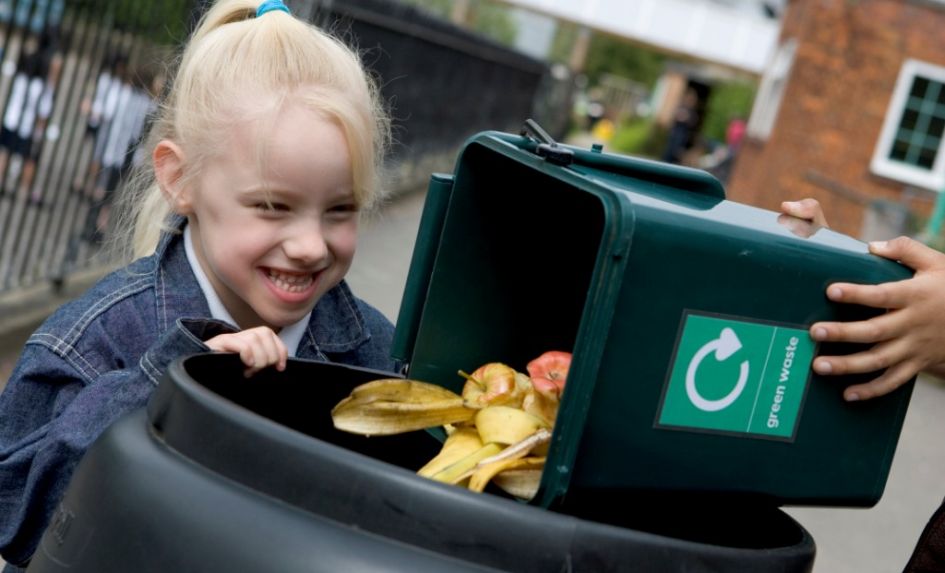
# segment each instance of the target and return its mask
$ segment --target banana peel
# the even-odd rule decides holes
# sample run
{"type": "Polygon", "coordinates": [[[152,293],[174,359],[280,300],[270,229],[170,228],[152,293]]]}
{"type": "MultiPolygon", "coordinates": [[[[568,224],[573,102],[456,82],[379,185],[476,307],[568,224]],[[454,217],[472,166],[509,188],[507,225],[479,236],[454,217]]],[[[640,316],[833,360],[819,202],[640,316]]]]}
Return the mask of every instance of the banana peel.
{"type": "Polygon", "coordinates": [[[542,467],[533,469],[507,469],[496,475],[491,479],[493,483],[507,493],[517,498],[525,500],[531,500],[537,493],[540,484],[543,468],[543,463],[542,467]]]}
{"type": "Polygon", "coordinates": [[[481,449],[483,444],[476,429],[472,427],[457,427],[447,437],[439,453],[417,472],[419,476],[430,478],[442,471],[456,462],[481,449]]]}
{"type": "Polygon", "coordinates": [[[464,406],[462,397],[440,386],[414,380],[384,379],[366,383],[354,389],[350,396],[339,402],[331,412],[335,427],[340,430],[363,435],[389,435],[467,421],[475,415],[475,411],[464,406]]]}
{"type": "Polygon", "coordinates": [[[482,492],[490,481],[507,471],[514,470],[538,470],[539,481],[546,457],[525,457],[523,458],[514,458],[502,459],[484,464],[480,462],[471,476],[468,488],[472,491],[478,492],[482,492]]]}
{"type": "Polygon", "coordinates": [[[530,435],[518,442],[507,446],[500,453],[493,457],[482,460],[479,464],[488,464],[497,461],[508,459],[518,459],[531,454],[539,456],[545,456],[553,433],[549,429],[541,428],[534,433],[530,435]]]}
{"type": "Polygon", "coordinates": [[[357,387],[331,411],[335,427],[341,430],[364,435],[387,435],[441,426],[447,430],[447,437],[439,453],[417,472],[420,476],[481,492],[492,482],[513,496],[527,500],[534,497],[539,487],[562,392],[570,363],[570,354],[552,350],[528,364],[529,375],[525,375],[502,363],[488,363],[469,375],[459,371],[466,380],[461,396],[438,385],[414,380],[395,378],[376,380],[357,387]]]}
{"type": "Polygon", "coordinates": [[[481,460],[488,458],[497,454],[502,450],[502,446],[494,443],[490,443],[473,452],[453,463],[437,473],[431,476],[431,479],[445,483],[455,484],[467,478],[481,460]]]}
{"type": "Polygon", "coordinates": [[[389,378],[371,381],[355,387],[350,394],[342,403],[348,402],[352,403],[365,404],[382,401],[421,403],[460,398],[457,394],[436,384],[414,380],[398,378],[389,378]]]}
{"type": "Polygon", "coordinates": [[[543,467],[547,445],[551,441],[552,434],[550,430],[541,427],[533,434],[514,444],[507,446],[498,454],[480,461],[473,472],[468,486],[471,491],[481,492],[495,475],[508,469],[526,468],[531,469],[543,467]],[[539,450],[543,452],[538,456],[525,457],[539,450]],[[523,459],[530,460],[529,464],[518,463],[523,459]]]}

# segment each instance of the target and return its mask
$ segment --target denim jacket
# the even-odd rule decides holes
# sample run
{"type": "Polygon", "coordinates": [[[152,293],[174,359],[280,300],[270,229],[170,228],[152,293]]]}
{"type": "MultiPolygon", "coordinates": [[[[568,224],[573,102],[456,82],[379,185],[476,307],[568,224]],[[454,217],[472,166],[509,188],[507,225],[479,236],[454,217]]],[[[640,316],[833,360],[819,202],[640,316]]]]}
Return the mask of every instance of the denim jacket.
{"type": "MultiPolygon", "coordinates": [[[[81,457],[95,439],[120,416],[144,406],[172,360],[186,355],[210,351],[203,341],[236,328],[211,318],[209,308],[186,258],[181,234],[166,234],[155,253],[105,277],[81,297],[59,308],[28,340],[4,392],[0,396],[0,554],[8,562],[7,573],[26,566],[81,457]]],[[[295,356],[301,358],[329,361],[390,371],[397,368],[390,355],[393,325],[378,311],[352,295],[344,281],[324,295],[315,308],[295,356]]]]}

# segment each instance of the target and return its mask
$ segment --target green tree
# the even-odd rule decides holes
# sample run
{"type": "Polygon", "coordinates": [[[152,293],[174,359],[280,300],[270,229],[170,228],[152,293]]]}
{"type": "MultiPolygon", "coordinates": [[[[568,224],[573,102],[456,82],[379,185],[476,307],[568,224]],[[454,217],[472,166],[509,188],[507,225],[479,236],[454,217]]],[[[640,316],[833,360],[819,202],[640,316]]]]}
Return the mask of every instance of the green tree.
{"type": "Polygon", "coordinates": [[[635,44],[600,33],[595,33],[592,38],[585,66],[585,71],[591,84],[596,84],[602,74],[611,74],[639,82],[649,87],[653,86],[664,70],[666,56],[643,46],[635,44]]]}
{"type": "Polygon", "coordinates": [[[485,36],[505,45],[511,45],[515,42],[518,31],[516,23],[510,14],[508,8],[504,5],[488,1],[474,2],[472,22],[474,30],[485,36]]]}
{"type": "MultiPolygon", "coordinates": [[[[510,45],[514,43],[518,32],[516,22],[509,12],[509,8],[503,4],[489,0],[470,0],[468,19],[467,24],[473,31],[506,45],[510,45]]],[[[454,0],[400,0],[405,3],[425,10],[443,19],[451,18],[454,0]]]]}
{"type": "Polygon", "coordinates": [[[569,63],[570,55],[578,35],[578,26],[570,22],[558,21],[555,35],[550,50],[549,57],[549,61],[566,64],[569,63]]]}

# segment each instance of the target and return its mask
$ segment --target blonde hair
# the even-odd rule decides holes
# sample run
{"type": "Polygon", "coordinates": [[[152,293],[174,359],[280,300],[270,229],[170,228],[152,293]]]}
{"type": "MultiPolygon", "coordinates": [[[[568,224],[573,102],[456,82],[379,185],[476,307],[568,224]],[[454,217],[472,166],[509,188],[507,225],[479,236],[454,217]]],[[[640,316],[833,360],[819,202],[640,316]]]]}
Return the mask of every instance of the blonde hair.
{"type": "MultiPolygon", "coordinates": [[[[313,26],[277,9],[255,18],[260,0],[219,0],[205,13],[181,56],[178,71],[145,143],[148,159],[160,140],[171,140],[181,147],[185,158],[184,177],[192,180],[207,161],[220,153],[234,122],[248,119],[255,113],[276,110],[286,99],[302,93],[298,101],[339,124],[346,138],[352,163],[355,200],[359,208],[369,208],[381,198],[380,175],[384,152],[390,140],[389,120],[380,103],[377,86],[366,72],[357,55],[342,42],[313,26]],[[258,94],[271,95],[277,107],[252,111],[247,101],[259,102],[258,94]]],[[[121,198],[112,243],[126,259],[152,254],[172,212],[154,179],[153,168],[149,162],[129,183],[121,198]]]]}

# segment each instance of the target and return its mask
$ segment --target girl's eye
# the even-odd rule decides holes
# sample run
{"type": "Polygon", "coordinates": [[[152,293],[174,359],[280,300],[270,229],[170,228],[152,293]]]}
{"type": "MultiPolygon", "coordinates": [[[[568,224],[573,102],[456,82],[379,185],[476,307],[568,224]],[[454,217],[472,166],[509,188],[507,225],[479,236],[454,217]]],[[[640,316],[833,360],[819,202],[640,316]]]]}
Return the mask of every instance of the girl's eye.
{"type": "Polygon", "coordinates": [[[253,205],[253,208],[262,212],[271,214],[273,213],[286,212],[290,210],[287,204],[281,203],[260,202],[253,205]]]}
{"type": "Polygon", "coordinates": [[[339,214],[345,214],[356,213],[358,209],[357,205],[353,203],[343,203],[330,208],[328,213],[339,214]]]}

